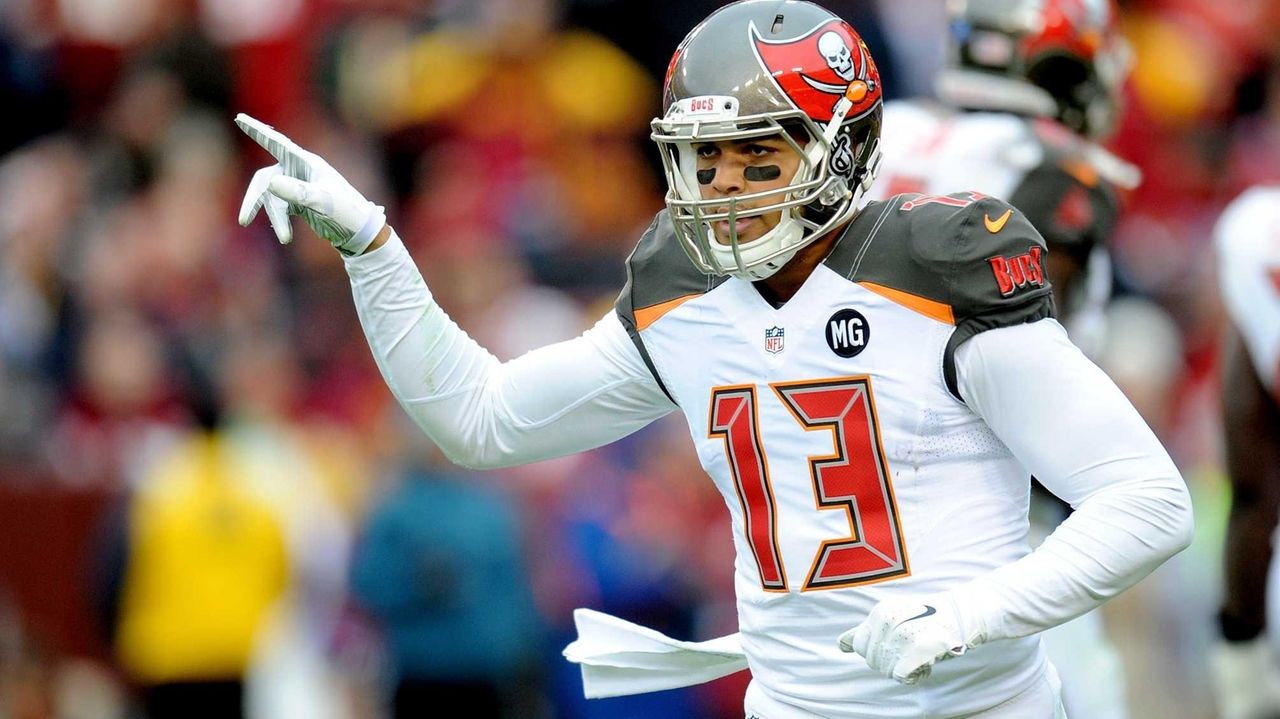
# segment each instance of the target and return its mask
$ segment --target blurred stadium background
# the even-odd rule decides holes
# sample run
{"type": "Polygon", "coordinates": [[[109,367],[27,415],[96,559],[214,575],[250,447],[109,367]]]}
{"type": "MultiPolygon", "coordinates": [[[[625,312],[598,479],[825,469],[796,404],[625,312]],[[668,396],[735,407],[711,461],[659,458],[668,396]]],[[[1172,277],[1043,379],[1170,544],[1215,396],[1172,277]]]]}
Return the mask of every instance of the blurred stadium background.
{"type": "MultiPolygon", "coordinates": [[[[675,418],[600,451],[517,469],[470,475],[446,464],[406,421],[378,376],[358,325],[339,258],[301,226],[294,247],[280,248],[264,220],[244,229],[235,222],[243,185],[268,156],[236,133],[231,117],[247,111],[327,158],[368,196],[384,204],[442,305],[483,344],[503,358],[581,332],[608,308],[624,280],[621,261],[661,202],[661,176],[646,134],[671,49],[718,2],[680,0],[4,0],[0,11],[0,307],[0,718],[123,719],[176,700],[176,716],[207,716],[164,687],[207,684],[243,693],[252,717],[387,717],[399,676],[401,705],[449,691],[485,717],[740,717],[744,674],[692,689],[624,699],[583,701],[577,670],[558,653],[573,636],[571,609],[590,605],[692,639],[734,630],[728,517],[675,418]]],[[[1122,654],[1132,717],[1214,717],[1204,658],[1214,627],[1226,495],[1218,423],[1215,341],[1225,321],[1216,294],[1209,230],[1224,204],[1249,183],[1280,180],[1280,3],[1275,0],[1130,0],[1120,4],[1137,57],[1115,152],[1143,168],[1114,245],[1118,291],[1102,362],[1165,440],[1192,488],[1198,521],[1195,545],[1103,611],[1122,654]]],[[[941,0],[826,0],[869,40],[891,98],[930,93],[945,33],[941,0]]]]}

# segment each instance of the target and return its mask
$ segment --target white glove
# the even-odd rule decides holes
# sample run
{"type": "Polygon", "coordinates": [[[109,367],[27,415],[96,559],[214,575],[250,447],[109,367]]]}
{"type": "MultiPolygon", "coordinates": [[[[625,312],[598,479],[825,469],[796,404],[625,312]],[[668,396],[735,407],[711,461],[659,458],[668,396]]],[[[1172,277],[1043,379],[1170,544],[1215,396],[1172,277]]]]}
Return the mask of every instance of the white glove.
{"type": "Polygon", "coordinates": [[[981,627],[966,627],[953,598],[945,592],[928,597],[912,599],[887,599],[877,603],[864,622],[840,635],[839,644],[842,651],[856,653],[864,657],[873,670],[904,684],[914,684],[930,675],[932,666],[937,662],[964,654],[967,650],[985,641],[985,629],[981,627]]]}
{"type": "Polygon", "coordinates": [[[303,218],[319,236],[327,240],[344,255],[358,255],[364,251],[385,225],[385,210],[366,199],[321,157],[303,149],[277,130],[241,112],[235,119],[236,124],[251,138],[269,152],[279,162],[255,172],[240,208],[239,223],[245,227],[254,219],[259,209],[265,207],[269,221],[281,244],[287,244],[293,239],[289,215],[297,215],[303,218]]]}
{"type": "Polygon", "coordinates": [[[1264,636],[1249,641],[1239,642],[1217,641],[1211,650],[1210,663],[1214,693],[1220,719],[1273,719],[1280,716],[1280,667],[1275,654],[1264,636]]]}

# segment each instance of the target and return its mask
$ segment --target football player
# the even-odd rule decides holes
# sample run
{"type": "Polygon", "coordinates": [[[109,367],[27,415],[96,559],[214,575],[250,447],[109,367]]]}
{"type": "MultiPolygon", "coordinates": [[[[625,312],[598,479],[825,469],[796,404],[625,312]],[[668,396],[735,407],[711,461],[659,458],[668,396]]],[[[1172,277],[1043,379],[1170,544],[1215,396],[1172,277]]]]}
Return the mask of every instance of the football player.
{"type": "MultiPolygon", "coordinates": [[[[912,98],[885,103],[881,171],[868,196],[879,201],[913,191],[935,194],[971,189],[1009,200],[1043,236],[1049,250],[1046,271],[1052,281],[1058,316],[1075,344],[1094,357],[1103,338],[1104,307],[1111,293],[1111,268],[1106,245],[1118,218],[1121,194],[1137,185],[1139,171],[1101,147],[1116,123],[1122,84],[1128,69],[1128,47],[1119,30],[1113,0],[954,0],[946,5],[950,27],[945,66],[937,79],[936,98],[912,98]]],[[[1065,706],[1072,715],[1119,719],[1126,714],[1122,660],[1104,635],[1101,616],[1091,612],[1045,635],[1049,656],[1063,677],[1065,706]]],[[[1032,493],[1031,521],[1034,536],[1043,536],[1064,519],[1070,509],[1035,482],[1032,493]]]]}
{"type": "Polygon", "coordinates": [[[1215,228],[1220,290],[1231,323],[1222,354],[1222,396],[1227,469],[1232,489],[1230,514],[1224,550],[1224,596],[1218,617],[1220,634],[1212,662],[1215,694],[1221,719],[1268,719],[1280,716],[1280,633],[1273,630],[1280,622],[1280,577],[1273,548],[1280,506],[1280,186],[1250,188],[1228,206],[1215,228]]]}
{"type": "Polygon", "coordinates": [[[383,213],[318,157],[251,117],[236,122],[279,161],[254,175],[240,213],[244,225],[263,207],[281,240],[291,240],[290,215],[296,214],[343,253],[362,327],[384,378],[404,408],[452,460],[473,467],[501,467],[585,450],[616,440],[675,410],[683,413],[703,467],[725,498],[734,535],[740,646],[753,677],[743,704],[747,715],[765,719],[875,717],[1061,717],[1057,683],[1037,633],[1089,611],[1141,579],[1191,541],[1192,519],[1187,488],[1166,451],[1119,389],[1070,342],[1054,315],[1043,240],[1022,214],[1004,201],[975,192],[904,196],[878,204],[863,200],[877,168],[883,91],[874,61],[852,26],[815,4],[793,0],[744,0],[723,6],[691,31],[675,52],[664,85],[664,114],[651,124],[669,184],[666,203],[626,262],[628,278],[614,309],[580,337],[501,363],[467,336],[437,304],[383,213]],[[1033,552],[1026,543],[1029,471],[1077,510],[1033,552]]]}
{"type": "Polygon", "coordinates": [[[1114,130],[1120,106],[1120,92],[1130,64],[1128,44],[1119,31],[1113,0],[954,0],[946,5],[951,27],[945,64],[936,81],[936,97],[886,102],[881,171],[868,196],[877,200],[908,192],[941,193],[971,188],[1007,200],[1032,222],[1050,248],[1050,267],[1057,307],[1076,344],[1092,354],[1099,339],[1101,312],[1111,290],[1111,272],[1106,245],[1118,218],[1121,195],[1139,184],[1140,171],[1100,145],[1114,130]]]}

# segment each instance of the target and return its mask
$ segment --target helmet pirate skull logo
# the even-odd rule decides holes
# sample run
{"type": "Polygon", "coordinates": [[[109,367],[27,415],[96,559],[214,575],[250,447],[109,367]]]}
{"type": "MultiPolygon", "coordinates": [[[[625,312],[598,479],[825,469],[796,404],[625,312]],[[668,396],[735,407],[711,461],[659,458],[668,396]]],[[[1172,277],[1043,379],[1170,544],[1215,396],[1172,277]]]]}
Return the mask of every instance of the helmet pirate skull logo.
{"type": "Polygon", "coordinates": [[[846,23],[834,17],[799,37],[779,40],[765,39],[753,23],[749,29],[760,63],[791,102],[819,122],[830,120],[837,101],[847,93],[854,82],[866,91],[850,98],[855,104],[847,117],[855,119],[879,104],[882,96],[877,69],[861,40],[846,23]],[[855,46],[859,49],[856,55],[851,50],[855,46]]]}
{"type": "Polygon", "coordinates": [[[854,66],[851,52],[844,40],[838,33],[829,30],[818,39],[818,49],[825,59],[829,67],[845,80],[851,82],[854,78],[854,66]]]}

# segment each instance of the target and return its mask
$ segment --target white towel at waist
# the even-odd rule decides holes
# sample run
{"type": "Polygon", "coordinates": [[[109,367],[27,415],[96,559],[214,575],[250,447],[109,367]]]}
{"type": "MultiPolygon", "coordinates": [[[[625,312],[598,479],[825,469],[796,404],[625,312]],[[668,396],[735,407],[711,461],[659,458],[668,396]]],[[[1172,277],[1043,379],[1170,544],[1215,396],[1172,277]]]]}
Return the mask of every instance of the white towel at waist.
{"type": "Polygon", "coordinates": [[[573,612],[579,638],[564,648],[563,654],[568,660],[581,666],[585,697],[590,698],[612,697],[671,689],[707,682],[748,668],[737,633],[702,642],[678,641],[656,631],[595,610],[579,608],[573,612]]]}

